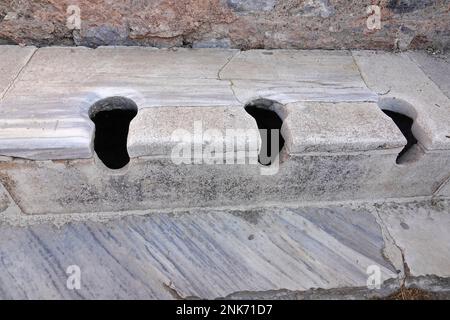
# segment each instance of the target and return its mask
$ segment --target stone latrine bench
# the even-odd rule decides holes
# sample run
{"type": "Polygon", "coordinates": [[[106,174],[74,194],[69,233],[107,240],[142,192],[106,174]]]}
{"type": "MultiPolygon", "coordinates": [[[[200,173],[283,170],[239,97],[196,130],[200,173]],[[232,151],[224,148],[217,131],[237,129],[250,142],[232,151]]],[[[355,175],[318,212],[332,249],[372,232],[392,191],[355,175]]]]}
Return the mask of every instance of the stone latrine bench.
{"type": "Polygon", "coordinates": [[[0,46],[0,181],[15,203],[27,214],[103,212],[129,210],[260,205],[266,203],[292,203],[308,201],[334,201],[421,197],[450,197],[450,100],[422,71],[408,54],[338,51],[253,50],[249,51],[205,49],[166,49],[113,47],[87,48],[26,48],[0,46]],[[281,145],[272,156],[270,165],[258,164],[258,154],[268,145],[257,130],[268,128],[281,130],[281,145]],[[231,162],[207,163],[204,150],[217,150],[211,146],[223,146],[220,157],[231,162]],[[191,153],[183,152],[174,162],[174,153],[189,149],[191,153]]]}

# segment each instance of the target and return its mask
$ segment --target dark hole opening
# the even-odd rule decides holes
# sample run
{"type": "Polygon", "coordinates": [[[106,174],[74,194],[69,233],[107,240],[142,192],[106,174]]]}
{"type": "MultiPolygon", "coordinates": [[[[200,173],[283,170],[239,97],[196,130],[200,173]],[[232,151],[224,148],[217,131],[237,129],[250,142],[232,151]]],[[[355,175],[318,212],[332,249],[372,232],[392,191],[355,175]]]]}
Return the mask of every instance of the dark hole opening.
{"type": "Polygon", "coordinates": [[[258,158],[259,163],[263,165],[268,166],[272,164],[284,146],[285,141],[281,134],[282,120],[277,113],[262,106],[256,105],[247,105],[245,108],[246,112],[252,116],[256,120],[260,133],[262,141],[261,149],[258,158]],[[272,135],[276,135],[273,138],[278,140],[278,149],[274,144],[274,150],[272,150],[272,135]],[[262,130],[266,130],[266,134],[263,134],[262,130]]]}
{"type": "Polygon", "coordinates": [[[397,164],[402,163],[402,158],[407,152],[409,150],[418,142],[414,136],[412,132],[412,127],[414,120],[407,116],[393,111],[387,110],[381,110],[391,118],[400,130],[405,137],[407,141],[407,143],[403,150],[399,154],[396,160],[397,164]]]}
{"type": "Polygon", "coordinates": [[[90,118],[95,124],[95,128],[94,149],[98,156],[107,167],[111,169],[120,169],[129,163],[130,159],[127,150],[127,140],[130,122],[137,115],[137,105],[129,99],[118,97],[103,99],[92,106],[90,112],[90,118]]]}

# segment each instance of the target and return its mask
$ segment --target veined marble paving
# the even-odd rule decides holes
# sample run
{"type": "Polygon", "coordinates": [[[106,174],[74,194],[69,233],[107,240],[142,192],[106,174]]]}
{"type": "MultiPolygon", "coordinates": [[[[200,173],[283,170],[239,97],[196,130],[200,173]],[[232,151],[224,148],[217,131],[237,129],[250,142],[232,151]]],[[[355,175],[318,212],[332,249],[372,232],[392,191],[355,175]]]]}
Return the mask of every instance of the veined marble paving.
{"type": "MultiPolygon", "coordinates": [[[[380,268],[382,281],[397,282],[398,276],[397,269],[383,255],[385,244],[381,230],[374,215],[363,209],[355,210],[343,207],[311,208],[275,208],[240,210],[207,210],[173,213],[153,213],[143,216],[130,216],[103,222],[87,221],[71,222],[59,227],[43,222],[26,226],[13,227],[7,224],[0,224],[0,298],[54,299],[59,298],[166,299],[196,297],[213,299],[244,291],[260,291],[279,290],[306,291],[316,288],[328,289],[366,287],[368,265],[375,265],[380,268]],[[81,267],[81,290],[68,290],[66,286],[67,277],[66,270],[71,264],[81,267]]],[[[382,293],[376,290],[367,292],[368,296],[382,293]]]]}

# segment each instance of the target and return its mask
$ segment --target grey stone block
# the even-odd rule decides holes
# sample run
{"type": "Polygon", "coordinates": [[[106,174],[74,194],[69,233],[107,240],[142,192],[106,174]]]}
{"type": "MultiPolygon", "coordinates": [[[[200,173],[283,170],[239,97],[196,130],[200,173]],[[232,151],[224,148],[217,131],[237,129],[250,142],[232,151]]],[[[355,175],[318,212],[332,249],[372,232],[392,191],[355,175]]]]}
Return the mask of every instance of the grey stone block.
{"type": "Polygon", "coordinates": [[[304,102],[287,104],[284,111],[287,115],[284,122],[282,131],[285,137],[289,154],[298,154],[310,152],[348,152],[378,150],[388,150],[398,154],[406,144],[406,140],[398,128],[380,109],[376,103],[336,103],[304,102]]]}
{"type": "MultiPolygon", "coordinates": [[[[227,151],[226,146],[234,146],[229,151],[233,157],[238,152],[253,152],[257,157],[261,139],[255,120],[241,107],[161,107],[143,109],[130,124],[127,147],[131,158],[146,156],[163,156],[167,158],[171,158],[173,150],[182,143],[190,150],[194,145],[200,145],[201,152],[198,156],[202,157],[203,152],[207,146],[216,146],[226,155],[227,151]]],[[[192,157],[197,155],[192,150],[192,157]]]]}
{"type": "Polygon", "coordinates": [[[140,48],[45,48],[38,51],[1,102],[0,155],[14,157],[0,163],[0,179],[22,210],[30,214],[118,211],[155,208],[212,207],[222,206],[317,201],[444,196],[448,193],[445,185],[450,174],[450,140],[447,136],[450,120],[450,104],[448,98],[406,54],[363,52],[344,52],[280,50],[239,52],[232,50],[163,50],[140,48]],[[172,134],[178,129],[184,130],[181,138],[190,138],[196,122],[202,122],[202,131],[215,129],[220,138],[194,138],[189,141],[203,150],[216,144],[223,145],[230,139],[225,135],[229,129],[258,131],[257,123],[243,107],[256,104],[274,111],[284,123],[281,128],[286,143],[279,156],[280,166],[265,167],[257,163],[256,151],[261,150],[261,139],[250,146],[248,136],[234,136],[235,146],[224,155],[243,154],[244,162],[210,164],[195,155],[178,163],[173,161],[172,152],[175,146],[172,134]],[[89,118],[89,110],[97,100],[119,95],[132,100],[138,108],[136,117],[131,122],[126,149],[131,158],[129,164],[118,170],[107,169],[93,149],[95,125],[89,118]],[[404,113],[414,119],[412,130],[418,141],[402,162],[396,163],[396,159],[406,142],[402,133],[379,108],[385,108],[404,113]]]}

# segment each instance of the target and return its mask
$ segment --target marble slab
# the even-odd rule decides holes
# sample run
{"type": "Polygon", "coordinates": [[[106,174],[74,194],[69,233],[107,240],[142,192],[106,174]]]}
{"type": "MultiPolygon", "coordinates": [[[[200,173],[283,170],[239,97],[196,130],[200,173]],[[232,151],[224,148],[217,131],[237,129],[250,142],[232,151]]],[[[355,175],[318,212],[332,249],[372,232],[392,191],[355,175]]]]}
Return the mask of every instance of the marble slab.
{"type": "Polygon", "coordinates": [[[16,79],[20,72],[23,68],[28,62],[37,49],[34,47],[27,47],[11,46],[7,45],[1,46],[0,44],[0,101],[1,101],[9,88],[13,85],[14,80],[16,79]]]}
{"type": "Polygon", "coordinates": [[[430,79],[410,57],[407,53],[394,53],[370,51],[354,51],[353,55],[363,77],[369,88],[380,95],[380,100],[379,104],[382,108],[386,108],[401,112],[415,119],[412,130],[421,145],[428,150],[450,150],[450,99],[440,90],[439,86],[430,79]]]}
{"type": "Polygon", "coordinates": [[[8,224],[0,224],[0,299],[177,299],[191,297],[214,299],[242,292],[267,292],[279,290],[306,291],[318,288],[326,289],[339,288],[366,288],[368,296],[380,294],[377,290],[367,290],[367,266],[379,266],[382,281],[395,281],[398,276],[396,269],[382,254],[385,244],[381,229],[373,215],[366,211],[339,207],[321,208],[275,208],[221,211],[211,210],[171,213],[154,213],[143,216],[130,216],[104,222],[88,221],[71,222],[58,227],[46,222],[12,227],[8,224]],[[67,289],[67,268],[74,265],[80,268],[81,274],[80,290],[67,289]]]}
{"type": "MultiPolygon", "coordinates": [[[[90,106],[100,99],[118,95],[127,97],[135,101],[139,108],[164,107],[242,107],[252,100],[262,98],[276,101],[282,104],[301,102],[347,103],[376,102],[380,99],[380,106],[396,104],[401,108],[409,108],[417,118],[413,129],[424,148],[431,150],[450,150],[449,130],[450,116],[449,99],[421,69],[427,66],[423,57],[389,53],[312,50],[253,50],[242,52],[235,50],[211,49],[166,49],[123,47],[101,47],[97,49],[52,47],[39,49],[3,46],[0,53],[4,74],[1,78],[3,94],[0,107],[0,155],[37,160],[89,158],[93,156],[92,143],[95,127],[87,116],[90,106]]],[[[442,76],[433,78],[437,82],[442,82],[442,76]]]]}
{"type": "Polygon", "coordinates": [[[398,154],[406,144],[406,140],[398,128],[380,109],[376,103],[347,103],[300,102],[285,105],[287,115],[283,124],[282,132],[287,142],[288,154],[296,154],[322,152],[357,152],[373,150],[381,150],[398,154]]]}
{"type": "Polygon", "coordinates": [[[432,55],[427,52],[423,51],[413,51],[406,53],[423,71],[450,99],[450,53],[437,55],[432,55]]]}
{"type": "MultiPolygon", "coordinates": [[[[0,155],[37,160],[89,158],[93,156],[92,145],[94,127],[87,115],[90,106],[102,98],[120,95],[134,100],[140,109],[154,107],[243,107],[249,100],[260,97],[277,100],[281,103],[300,101],[321,101],[332,102],[355,101],[376,101],[376,95],[365,86],[349,52],[309,51],[257,51],[241,52],[234,50],[212,49],[166,49],[123,47],[101,47],[97,49],[51,47],[38,49],[0,104],[0,155]]],[[[9,51],[4,51],[3,56],[10,55],[9,51]]]]}
{"type": "Polygon", "coordinates": [[[315,84],[344,83],[349,82],[361,84],[362,79],[360,77],[358,68],[354,62],[350,51],[339,50],[249,50],[240,52],[233,57],[230,63],[226,65],[220,73],[220,79],[237,80],[292,81],[317,83],[315,84]]]}
{"type": "Polygon", "coordinates": [[[27,72],[20,78],[25,81],[34,81],[45,83],[49,81],[67,83],[82,83],[87,80],[100,78],[112,80],[117,79],[125,79],[132,80],[154,78],[217,79],[219,70],[239,51],[228,49],[188,49],[184,48],[162,49],[147,47],[117,47],[111,46],[94,49],[83,47],[54,47],[40,48],[28,65],[27,72]]]}
{"type": "Polygon", "coordinates": [[[349,51],[301,50],[251,50],[237,53],[220,73],[220,78],[230,80],[233,85],[233,89],[239,101],[245,103],[257,98],[264,98],[274,100],[280,103],[286,103],[298,101],[326,101],[330,102],[353,101],[377,101],[377,96],[366,87],[360,75],[357,67],[349,51]]]}
{"type": "Polygon", "coordinates": [[[450,235],[448,231],[450,230],[450,211],[449,200],[445,201],[438,201],[433,205],[428,205],[418,201],[399,206],[387,203],[382,205],[378,210],[381,219],[386,227],[390,235],[395,239],[395,243],[402,251],[407,268],[407,274],[412,277],[420,277],[433,275],[442,278],[450,278],[450,235]]]}
{"type": "Polygon", "coordinates": [[[125,96],[135,101],[140,109],[150,107],[217,106],[239,106],[227,83],[212,79],[194,79],[152,78],[146,80],[140,79],[135,81],[117,80],[98,80],[86,81],[79,85],[73,84],[47,84],[39,85],[39,95],[38,106],[36,100],[36,91],[29,88],[34,86],[33,81],[19,81],[14,89],[0,104],[0,155],[37,160],[60,159],[76,159],[89,158],[93,156],[92,144],[95,128],[94,123],[89,119],[88,114],[90,107],[99,100],[113,96],[125,96]]]}
{"type": "Polygon", "coordinates": [[[328,82],[324,81],[319,84],[313,81],[290,81],[268,80],[231,80],[232,88],[238,101],[243,105],[257,99],[266,99],[276,101],[279,103],[284,104],[302,101],[321,102],[377,102],[378,96],[369,90],[361,80],[359,83],[349,82],[328,82]]]}
{"type": "Polygon", "coordinates": [[[248,114],[244,108],[226,107],[185,107],[163,108],[148,108],[141,110],[131,122],[127,145],[128,151],[131,158],[146,156],[163,156],[167,158],[171,157],[175,148],[189,150],[196,146],[200,152],[193,152],[189,155],[189,160],[198,157],[202,160],[205,151],[210,150],[210,155],[214,152],[222,153],[221,160],[230,157],[234,159],[238,153],[244,153],[244,160],[252,155],[256,164],[261,138],[255,119],[248,114]]]}

